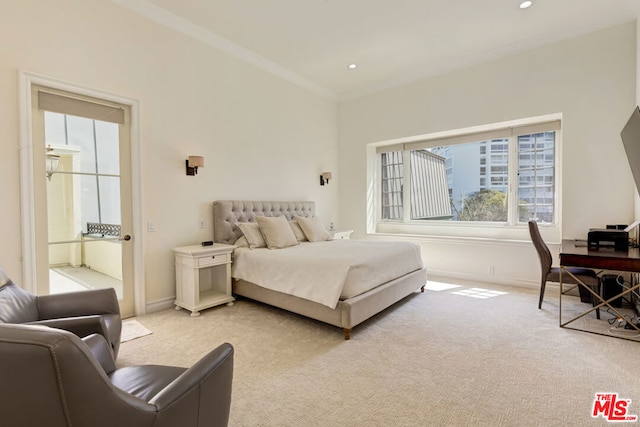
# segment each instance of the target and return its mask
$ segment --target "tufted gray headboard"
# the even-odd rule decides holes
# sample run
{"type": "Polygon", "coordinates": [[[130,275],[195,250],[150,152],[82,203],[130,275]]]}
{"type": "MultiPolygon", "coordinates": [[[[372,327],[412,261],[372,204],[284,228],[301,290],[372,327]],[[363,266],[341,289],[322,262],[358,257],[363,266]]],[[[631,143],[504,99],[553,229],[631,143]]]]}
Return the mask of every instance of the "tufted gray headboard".
{"type": "Polygon", "coordinates": [[[257,201],[235,200],[219,200],[213,202],[213,213],[214,243],[234,244],[238,238],[242,236],[242,232],[236,224],[238,222],[256,222],[256,216],[263,216],[272,217],[284,215],[290,221],[294,215],[305,217],[313,217],[315,214],[315,202],[311,201],[257,201]]]}

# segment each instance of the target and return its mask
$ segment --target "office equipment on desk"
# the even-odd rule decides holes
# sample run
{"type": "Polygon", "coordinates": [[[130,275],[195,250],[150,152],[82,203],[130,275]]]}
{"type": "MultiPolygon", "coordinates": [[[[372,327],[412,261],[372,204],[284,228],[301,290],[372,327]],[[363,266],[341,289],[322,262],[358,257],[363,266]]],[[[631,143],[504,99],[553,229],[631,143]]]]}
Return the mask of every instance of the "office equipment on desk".
{"type": "Polygon", "coordinates": [[[640,242],[640,220],[637,220],[631,224],[624,229],[628,234],[629,232],[630,240],[630,245],[636,247],[637,247],[640,242]],[[632,235],[632,231],[634,232],[633,237],[631,237],[632,235]]]}
{"type": "Polygon", "coordinates": [[[623,230],[606,228],[608,229],[590,229],[588,233],[588,247],[591,249],[598,249],[601,247],[613,247],[617,250],[625,250],[628,248],[629,236],[627,231],[623,230]]]}
{"type": "Polygon", "coordinates": [[[629,232],[631,231],[640,225],[640,221],[636,220],[636,221],[625,228],[624,227],[624,231],[629,232]]]}
{"type": "Polygon", "coordinates": [[[588,243],[588,241],[583,239],[575,239],[574,243],[576,247],[587,247],[588,243]]]}

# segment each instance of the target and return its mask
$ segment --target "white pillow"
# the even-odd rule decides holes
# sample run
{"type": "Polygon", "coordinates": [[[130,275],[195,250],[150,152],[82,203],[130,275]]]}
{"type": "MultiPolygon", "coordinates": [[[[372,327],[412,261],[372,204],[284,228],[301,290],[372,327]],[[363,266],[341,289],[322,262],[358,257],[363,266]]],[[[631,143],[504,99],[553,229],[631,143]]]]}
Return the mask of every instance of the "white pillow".
{"type": "Polygon", "coordinates": [[[279,249],[288,247],[298,245],[298,241],[295,236],[287,220],[284,216],[272,217],[257,216],[256,219],[268,248],[271,249],[279,249]]]}
{"type": "Polygon", "coordinates": [[[308,240],[305,235],[300,226],[296,221],[289,221],[289,224],[298,242],[302,242],[308,240]]]}
{"type": "Polygon", "coordinates": [[[310,242],[316,242],[321,241],[332,240],[332,237],[318,217],[307,218],[295,216],[296,221],[297,221],[304,233],[307,238],[310,242]]]}
{"type": "Polygon", "coordinates": [[[258,223],[242,222],[236,223],[243,233],[247,240],[249,245],[250,249],[265,247],[267,246],[259,227],[258,223]]]}

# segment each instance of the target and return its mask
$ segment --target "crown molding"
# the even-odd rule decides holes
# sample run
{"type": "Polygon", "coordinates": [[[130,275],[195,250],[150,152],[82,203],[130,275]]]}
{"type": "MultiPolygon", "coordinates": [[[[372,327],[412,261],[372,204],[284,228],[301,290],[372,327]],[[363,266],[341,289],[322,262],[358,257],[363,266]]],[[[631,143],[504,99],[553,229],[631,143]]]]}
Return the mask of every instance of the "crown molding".
{"type": "Polygon", "coordinates": [[[113,3],[157,23],[215,48],[278,77],[308,90],[322,97],[332,100],[337,100],[337,95],[331,91],[306,79],[298,74],[227,39],[217,34],[163,9],[144,0],[109,0],[113,3]]]}

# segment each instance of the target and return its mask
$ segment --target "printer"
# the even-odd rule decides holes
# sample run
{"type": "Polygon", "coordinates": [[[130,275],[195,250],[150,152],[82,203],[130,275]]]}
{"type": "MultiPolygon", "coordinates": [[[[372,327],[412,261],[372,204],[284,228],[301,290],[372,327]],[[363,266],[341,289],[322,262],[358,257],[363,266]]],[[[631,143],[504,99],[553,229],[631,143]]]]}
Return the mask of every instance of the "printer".
{"type": "Polygon", "coordinates": [[[616,250],[627,250],[629,245],[629,234],[627,230],[623,229],[615,229],[611,228],[603,229],[595,229],[591,228],[588,233],[588,249],[598,249],[601,247],[613,248],[616,250]]]}

